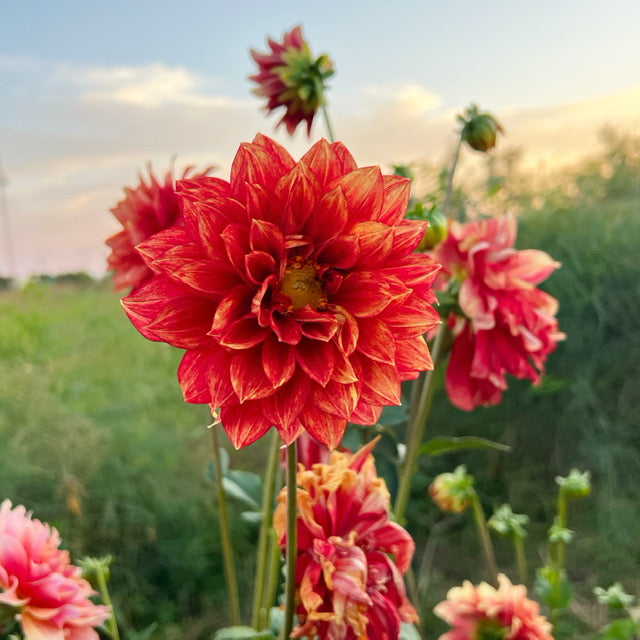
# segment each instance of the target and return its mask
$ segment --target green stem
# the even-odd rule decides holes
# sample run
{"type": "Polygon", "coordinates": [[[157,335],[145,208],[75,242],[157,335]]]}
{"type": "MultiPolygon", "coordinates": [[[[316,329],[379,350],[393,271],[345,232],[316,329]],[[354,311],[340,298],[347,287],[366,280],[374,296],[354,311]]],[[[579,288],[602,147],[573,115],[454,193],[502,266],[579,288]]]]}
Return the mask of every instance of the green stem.
{"type": "Polygon", "coordinates": [[[276,533],[272,528],[269,533],[269,564],[267,581],[265,594],[263,600],[263,608],[261,612],[259,624],[261,629],[266,628],[269,624],[269,618],[270,610],[275,600],[279,580],[281,555],[276,533]]]}
{"type": "Polygon", "coordinates": [[[460,151],[463,139],[462,138],[462,134],[460,134],[452,159],[451,165],[448,174],[444,200],[442,207],[443,213],[445,217],[449,217],[448,212],[451,203],[453,188],[453,178],[457,165],[459,159],[460,151]]]}
{"type": "Polygon", "coordinates": [[[322,103],[322,111],[328,138],[331,143],[335,142],[335,138],[330,120],[326,103],[322,103]]]}
{"type": "Polygon", "coordinates": [[[527,563],[524,548],[524,540],[522,536],[517,534],[513,536],[513,538],[517,565],[520,583],[527,586],[528,582],[528,574],[527,563]]]}
{"type": "Polygon", "coordinates": [[[219,521],[223,556],[223,565],[226,585],[229,599],[230,621],[233,626],[240,626],[240,611],[238,591],[233,553],[232,548],[226,497],[223,485],[222,466],[217,434],[217,426],[211,427],[213,444],[219,521]]]}
{"type": "Polygon", "coordinates": [[[295,591],[296,583],[295,579],[297,547],[297,482],[296,478],[297,466],[297,456],[296,445],[295,441],[287,447],[287,473],[286,477],[287,495],[286,503],[287,515],[286,544],[286,576],[285,599],[285,609],[282,640],[288,640],[291,636],[295,606],[295,591]]]}
{"type": "MultiPolygon", "coordinates": [[[[558,495],[557,518],[557,523],[561,528],[566,529],[568,522],[567,514],[568,504],[567,494],[563,486],[561,486],[558,495]]],[[[560,572],[564,569],[566,549],[566,543],[561,538],[556,544],[556,566],[560,572]]]]}
{"type": "Polygon", "coordinates": [[[494,586],[498,587],[498,571],[493,547],[489,533],[484,512],[478,496],[474,491],[472,502],[472,507],[474,519],[487,565],[490,573],[492,582],[494,586]]]}
{"type": "Polygon", "coordinates": [[[408,438],[406,455],[399,482],[394,511],[396,521],[403,525],[404,515],[406,509],[418,454],[418,450],[423,439],[435,389],[435,369],[440,358],[444,337],[448,330],[445,321],[440,326],[432,345],[431,352],[434,368],[433,370],[426,372],[422,386],[420,396],[415,413],[410,416],[408,426],[408,438]]]}
{"type": "Polygon", "coordinates": [[[267,552],[269,535],[272,525],[273,502],[275,489],[275,480],[279,456],[280,438],[278,432],[274,429],[271,435],[272,439],[263,488],[261,522],[258,543],[253,601],[252,620],[251,626],[255,629],[262,630],[260,623],[260,617],[264,604],[264,595],[268,556],[267,552]]]}
{"type": "Polygon", "coordinates": [[[98,590],[102,601],[110,610],[110,616],[107,625],[109,634],[112,640],[119,640],[119,633],[115,613],[108,589],[104,573],[104,567],[97,563],[94,565],[98,590]]]}

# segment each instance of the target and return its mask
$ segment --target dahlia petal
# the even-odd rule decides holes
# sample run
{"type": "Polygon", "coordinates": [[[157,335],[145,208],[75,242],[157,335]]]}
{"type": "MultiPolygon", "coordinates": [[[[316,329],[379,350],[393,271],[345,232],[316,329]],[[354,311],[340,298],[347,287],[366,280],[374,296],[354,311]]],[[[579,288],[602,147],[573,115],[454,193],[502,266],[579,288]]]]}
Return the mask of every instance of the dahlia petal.
{"type": "MultiPolygon", "coordinates": [[[[377,528],[374,533],[375,541],[375,546],[379,549],[393,556],[395,566],[399,571],[403,573],[409,569],[415,548],[415,544],[409,533],[403,528],[395,522],[388,522],[382,526],[377,528]]],[[[389,561],[383,556],[385,562],[389,561]]]]}
{"type": "Polygon", "coordinates": [[[275,188],[275,196],[283,203],[282,216],[280,223],[285,234],[294,233],[302,227],[307,219],[313,214],[320,191],[319,186],[313,174],[304,164],[298,163],[292,170],[280,179],[275,188]]]}
{"type": "Polygon", "coordinates": [[[266,376],[271,382],[274,388],[278,388],[284,384],[290,379],[294,372],[296,362],[295,351],[290,345],[280,342],[272,335],[268,335],[263,342],[262,347],[262,366],[266,376]]]}
{"type": "MultiPolygon", "coordinates": [[[[320,185],[323,188],[334,180],[357,167],[352,158],[353,163],[346,169],[344,161],[339,161],[339,156],[334,145],[328,143],[324,138],[316,143],[301,157],[300,162],[305,164],[314,174],[320,185]]],[[[349,151],[345,152],[350,156],[349,151]]]]}
{"type": "Polygon", "coordinates": [[[376,424],[379,420],[383,407],[379,405],[371,405],[361,398],[355,408],[349,420],[351,422],[355,424],[366,425],[371,425],[376,424]]]}
{"type": "Polygon", "coordinates": [[[253,219],[251,223],[249,240],[250,246],[253,251],[264,252],[269,254],[275,259],[279,259],[282,255],[284,251],[284,236],[280,228],[271,222],[264,220],[253,219]]]}
{"type": "Polygon", "coordinates": [[[302,335],[301,325],[287,315],[280,314],[279,312],[274,312],[271,317],[271,327],[280,341],[289,344],[295,345],[300,342],[302,335]]]}
{"type": "Polygon", "coordinates": [[[323,411],[317,407],[307,404],[301,411],[299,415],[300,421],[306,430],[317,440],[326,446],[330,449],[334,449],[339,445],[347,425],[347,420],[323,411]]]}
{"type": "Polygon", "coordinates": [[[254,139],[253,143],[242,143],[232,163],[230,181],[234,194],[241,199],[245,198],[246,191],[245,183],[256,183],[268,185],[273,185],[295,165],[294,161],[285,149],[274,141],[259,134],[254,139]]]}
{"type": "Polygon", "coordinates": [[[409,202],[411,183],[409,179],[394,175],[386,175],[382,177],[383,181],[383,198],[382,211],[377,219],[382,222],[388,225],[395,225],[400,223],[403,219],[407,210],[409,202]]]}
{"type": "Polygon", "coordinates": [[[422,335],[409,339],[396,341],[396,362],[402,380],[410,379],[417,376],[419,371],[433,370],[434,366],[431,356],[424,337],[422,335]],[[404,377],[402,372],[408,372],[412,377],[404,377]]]}
{"type": "Polygon", "coordinates": [[[358,396],[357,385],[353,384],[343,384],[332,380],[323,388],[316,388],[313,398],[314,403],[318,408],[327,413],[333,414],[348,420],[352,414],[358,401],[358,396]]]}
{"type": "Polygon", "coordinates": [[[298,363],[308,376],[323,387],[327,384],[333,375],[335,358],[333,346],[320,341],[306,339],[302,339],[296,348],[296,358],[298,363]]]}
{"type": "Polygon", "coordinates": [[[240,405],[226,405],[220,408],[220,422],[234,447],[239,449],[254,442],[267,433],[271,426],[270,422],[264,415],[261,402],[250,401],[240,405]]]}
{"type": "Polygon", "coordinates": [[[360,332],[357,347],[358,352],[374,360],[392,365],[396,362],[396,352],[394,335],[383,321],[376,318],[361,318],[358,323],[360,332]]]}
{"type": "Polygon", "coordinates": [[[331,238],[318,248],[315,256],[317,261],[322,263],[329,264],[335,269],[348,269],[354,266],[358,261],[361,250],[358,238],[354,235],[345,235],[331,238]]]}
{"type": "MultiPolygon", "coordinates": [[[[201,348],[211,344],[211,338],[206,335],[210,329],[210,323],[215,305],[209,300],[188,295],[172,298],[147,299],[148,291],[140,298],[130,296],[122,300],[123,307],[132,322],[141,333],[150,340],[167,342],[173,346],[184,349],[201,348]]],[[[143,287],[152,287],[158,284],[155,278],[143,287]]]]}
{"type": "Polygon", "coordinates": [[[394,231],[393,246],[391,251],[389,257],[394,259],[406,256],[416,249],[421,241],[428,226],[426,222],[410,220],[404,220],[394,226],[394,231]]]}
{"type": "Polygon", "coordinates": [[[266,337],[270,333],[268,329],[259,325],[258,321],[252,314],[234,321],[220,334],[219,341],[220,345],[235,350],[242,350],[251,348],[261,343],[266,337]]]}
{"type": "Polygon", "coordinates": [[[388,325],[394,336],[398,340],[404,340],[413,338],[426,332],[440,324],[440,317],[436,311],[428,304],[416,295],[411,295],[402,305],[399,309],[394,309],[392,313],[382,313],[380,317],[388,325]]]}
{"type": "Polygon", "coordinates": [[[261,284],[268,276],[273,274],[276,268],[276,264],[272,256],[268,253],[260,251],[253,251],[245,257],[246,272],[250,280],[257,284],[261,284]]]}
{"type": "Polygon", "coordinates": [[[338,332],[340,326],[336,318],[331,313],[315,310],[308,305],[297,310],[293,314],[296,320],[300,323],[302,335],[312,339],[327,342],[338,332]]]}
{"type": "Polygon", "coordinates": [[[146,239],[135,247],[137,252],[145,261],[148,264],[164,256],[165,254],[176,246],[192,245],[196,248],[191,237],[183,227],[177,226],[162,230],[146,239]]]}
{"type": "Polygon", "coordinates": [[[366,358],[356,358],[354,353],[352,361],[359,379],[363,385],[360,399],[372,405],[400,405],[401,401],[399,376],[395,367],[387,364],[366,358]]]}
{"type": "Polygon", "coordinates": [[[336,317],[341,324],[338,340],[338,345],[342,352],[347,356],[351,354],[356,348],[359,336],[358,324],[354,317],[345,308],[336,306],[334,310],[336,317]]]}
{"type": "Polygon", "coordinates": [[[344,278],[340,289],[333,298],[332,303],[343,307],[348,310],[351,315],[358,317],[370,317],[379,314],[389,303],[389,288],[386,283],[379,278],[374,273],[361,271],[353,271],[344,278]]]}
{"type": "Polygon", "coordinates": [[[393,245],[394,233],[393,228],[382,223],[374,221],[366,221],[355,224],[350,230],[350,233],[357,238],[359,248],[357,264],[359,268],[370,268],[381,263],[387,257],[391,250],[393,245]]]}
{"type": "Polygon", "coordinates": [[[299,420],[299,415],[306,402],[311,386],[309,379],[303,375],[296,374],[270,398],[270,402],[265,405],[265,412],[267,416],[276,427],[284,442],[287,445],[294,441],[300,433],[302,425],[299,420]]]}
{"type": "Polygon", "coordinates": [[[336,187],[322,195],[317,202],[314,216],[308,217],[303,228],[303,233],[308,236],[314,238],[317,244],[321,245],[328,240],[339,235],[343,232],[349,216],[349,212],[347,202],[341,187],[336,187]]]}
{"type": "Polygon", "coordinates": [[[232,386],[241,404],[245,403],[248,400],[255,400],[267,397],[273,394],[274,389],[272,384],[260,367],[256,367],[256,361],[260,362],[260,354],[255,347],[253,349],[240,351],[232,356],[229,372],[232,386]]]}
{"type": "Polygon", "coordinates": [[[251,309],[251,289],[243,285],[239,285],[230,290],[219,302],[216,308],[211,327],[211,336],[218,336],[228,328],[233,323],[247,316],[251,309]]]}
{"type": "Polygon", "coordinates": [[[354,170],[336,180],[333,186],[341,186],[348,204],[350,222],[355,222],[379,218],[382,209],[383,195],[383,184],[382,175],[378,167],[362,167],[354,170]]]}
{"type": "Polygon", "coordinates": [[[233,223],[226,226],[220,235],[223,241],[227,255],[232,265],[241,276],[245,276],[245,257],[250,251],[248,235],[248,230],[242,225],[233,223]]]}

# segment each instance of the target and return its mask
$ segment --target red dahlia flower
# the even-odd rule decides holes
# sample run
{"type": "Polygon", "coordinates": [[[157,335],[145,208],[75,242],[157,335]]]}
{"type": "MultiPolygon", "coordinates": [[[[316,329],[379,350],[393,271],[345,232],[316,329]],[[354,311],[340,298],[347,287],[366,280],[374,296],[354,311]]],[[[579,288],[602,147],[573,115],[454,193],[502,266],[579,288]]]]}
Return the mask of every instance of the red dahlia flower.
{"type": "Polygon", "coordinates": [[[305,429],[320,442],[335,449],[349,420],[369,425],[377,420],[384,404],[400,404],[400,382],[414,377],[433,365],[422,334],[440,321],[430,304],[436,299],[430,287],[439,267],[429,256],[412,253],[423,235],[424,223],[404,219],[410,181],[396,176],[383,176],[377,167],[358,168],[343,144],[319,141],[296,163],[280,145],[259,134],[252,143],[242,144],[232,165],[230,182],[208,176],[178,182],[177,190],[184,204],[184,225],[160,232],[137,248],[157,275],[122,301],[129,318],[144,336],[187,350],[177,373],[186,401],[220,407],[220,420],[236,448],[252,443],[275,425],[287,445],[305,429]]]}
{"type": "Polygon", "coordinates": [[[513,585],[507,577],[501,574],[498,578],[500,588],[496,589],[485,582],[476,587],[466,580],[461,587],[454,587],[447,593],[447,599],[435,606],[434,613],[453,627],[450,631],[440,636],[440,640],[538,640],[553,640],[551,633],[551,625],[544,616],[540,616],[538,603],[527,598],[527,589],[522,585],[513,585]]]}
{"type": "Polygon", "coordinates": [[[431,255],[443,265],[443,274],[450,291],[456,293],[460,313],[450,313],[449,324],[453,331],[454,341],[446,375],[446,389],[452,403],[461,409],[470,410],[479,405],[493,405],[499,403],[506,387],[505,373],[529,379],[535,384],[539,383],[547,357],[565,336],[558,328],[556,317],[558,300],[534,286],[547,278],[560,265],[544,252],[536,250],[517,250],[513,247],[517,228],[512,216],[465,223],[451,223],[448,236],[431,255]]]}
{"type": "MultiPolygon", "coordinates": [[[[149,178],[147,183],[141,175],[138,185],[134,188],[124,187],[125,197],[110,210],[124,228],[106,240],[106,244],[112,249],[107,259],[108,269],[114,271],[114,286],[116,290],[135,289],[151,277],[152,273],[134,247],[159,231],[160,231],[180,222],[181,216],[180,201],[174,190],[174,177],[170,170],[161,184],[149,167],[149,178]]],[[[191,171],[192,167],[187,167],[181,176],[185,178],[191,171]]],[[[201,175],[205,175],[209,170],[205,170],[201,175]]]]}
{"type": "Polygon", "coordinates": [[[309,136],[312,124],[317,109],[325,104],[324,92],[325,88],[325,80],[333,74],[332,62],[325,53],[314,59],[302,34],[301,26],[297,26],[291,31],[284,34],[282,44],[268,38],[270,53],[260,53],[253,49],[249,50],[259,69],[258,73],[248,78],[259,85],[253,89],[253,93],[268,100],[264,109],[269,113],[283,106],[285,112],[278,124],[284,124],[290,136],[301,122],[306,121],[309,136]]]}
{"type": "MultiPolygon", "coordinates": [[[[296,572],[298,624],[291,637],[315,637],[331,640],[396,640],[399,635],[401,622],[417,621],[417,614],[406,597],[402,575],[409,568],[415,545],[408,532],[389,519],[390,499],[384,480],[376,475],[372,451],[374,440],[354,454],[332,452],[330,464],[316,464],[309,470],[301,466],[297,477],[298,527],[296,572]]],[[[279,503],[274,515],[274,524],[282,549],[286,544],[286,487],[278,498],[279,503]]]]}
{"type": "MultiPolygon", "coordinates": [[[[20,623],[25,637],[29,640],[98,640],[98,635],[92,628],[99,625],[110,615],[107,607],[93,604],[88,598],[95,594],[88,582],[81,577],[81,570],[70,563],[68,551],[59,549],[60,539],[57,530],[37,520],[33,520],[22,505],[13,509],[9,500],[5,500],[0,506],[0,613],[4,606],[15,612],[15,617],[20,623]]],[[[0,623],[0,635],[4,632],[0,623]]]]}

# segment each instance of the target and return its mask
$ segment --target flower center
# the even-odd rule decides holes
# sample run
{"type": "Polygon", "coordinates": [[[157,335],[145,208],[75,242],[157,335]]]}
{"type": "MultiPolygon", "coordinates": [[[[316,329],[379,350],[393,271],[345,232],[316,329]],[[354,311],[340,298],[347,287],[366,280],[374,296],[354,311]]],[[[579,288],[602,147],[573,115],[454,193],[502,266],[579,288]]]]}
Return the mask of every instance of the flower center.
{"type": "Polygon", "coordinates": [[[298,257],[288,261],[284,277],[281,283],[280,292],[290,298],[293,310],[297,310],[307,305],[317,309],[322,307],[327,303],[327,298],[321,282],[318,277],[316,267],[312,261],[304,261],[302,258],[298,257]]]}
{"type": "Polygon", "coordinates": [[[495,620],[486,619],[480,621],[477,626],[473,635],[473,640],[504,640],[510,630],[495,620]]]}

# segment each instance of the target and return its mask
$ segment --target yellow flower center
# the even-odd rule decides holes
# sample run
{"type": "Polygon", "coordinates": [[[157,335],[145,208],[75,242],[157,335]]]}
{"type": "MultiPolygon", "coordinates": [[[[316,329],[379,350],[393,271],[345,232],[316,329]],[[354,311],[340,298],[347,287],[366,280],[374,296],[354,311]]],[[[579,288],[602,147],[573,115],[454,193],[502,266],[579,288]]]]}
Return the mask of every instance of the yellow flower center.
{"type": "Polygon", "coordinates": [[[316,309],[323,307],[327,301],[326,294],[318,277],[317,271],[314,263],[298,258],[288,261],[284,277],[281,283],[280,292],[289,297],[291,301],[291,306],[294,311],[308,305],[316,309]]]}

